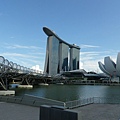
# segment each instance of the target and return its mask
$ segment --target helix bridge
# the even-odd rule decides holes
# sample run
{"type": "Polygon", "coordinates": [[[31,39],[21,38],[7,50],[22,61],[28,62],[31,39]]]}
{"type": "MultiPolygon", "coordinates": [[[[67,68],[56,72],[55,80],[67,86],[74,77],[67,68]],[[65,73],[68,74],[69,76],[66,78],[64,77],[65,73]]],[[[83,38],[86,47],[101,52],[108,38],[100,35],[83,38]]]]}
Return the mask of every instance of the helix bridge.
{"type": "Polygon", "coordinates": [[[41,72],[41,71],[36,70],[25,67],[11,61],[9,61],[2,56],[0,56],[0,91],[3,90],[9,90],[9,87],[11,83],[18,83],[20,85],[29,85],[33,86],[32,85],[40,83],[45,81],[47,77],[42,73],[41,72]]]}

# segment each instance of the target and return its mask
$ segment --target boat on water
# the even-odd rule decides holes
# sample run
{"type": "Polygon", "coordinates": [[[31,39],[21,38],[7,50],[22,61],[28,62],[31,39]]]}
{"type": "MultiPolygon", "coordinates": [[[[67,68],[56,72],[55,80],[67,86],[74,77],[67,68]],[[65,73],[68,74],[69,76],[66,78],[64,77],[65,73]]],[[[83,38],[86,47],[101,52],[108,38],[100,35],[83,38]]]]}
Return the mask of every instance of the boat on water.
{"type": "Polygon", "coordinates": [[[59,85],[63,85],[65,83],[59,82],[55,84],[59,85]]]}
{"type": "Polygon", "coordinates": [[[39,85],[48,86],[50,84],[46,83],[39,83],[39,85]]]}
{"type": "Polygon", "coordinates": [[[33,88],[33,85],[19,85],[16,87],[21,88],[33,88]]]}

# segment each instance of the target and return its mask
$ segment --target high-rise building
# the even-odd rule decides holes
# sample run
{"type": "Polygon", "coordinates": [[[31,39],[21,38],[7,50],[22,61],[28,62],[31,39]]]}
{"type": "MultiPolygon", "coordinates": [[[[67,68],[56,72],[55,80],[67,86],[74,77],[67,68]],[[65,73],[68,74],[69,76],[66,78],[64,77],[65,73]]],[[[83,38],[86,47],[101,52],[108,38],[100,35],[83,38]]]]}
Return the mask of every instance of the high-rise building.
{"type": "Polygon", "coordinates": [[[68,60],[70,59],[68,58],[69,52],[69,46],[63,43],[58,44],[60,45],[59,48],[59,59],[60,69],[58,70],[63,71],[68,71],[69,69],[68,60]]]}
{"type": "Polygon", "coordinates": [[[47,34],[48,38],[47,39],[46,56],[45,60],[44,73],[49,74],[47,75],[52,76],[58,74],[62,71],[67,71],[79,69],[79,60],[80,48],[77,46],[73,44],[73,45],[70,44],[64,41],[57,36],[54,32],[49,29],[45,27],[43,27],[43,31],[47,34]]]}
{"type": "Polygon", "coordinates": [[[69,64],[70,68],[69,70],[74,70],[79,69],[79,56],[80,52],[79,49],[73,48],[74,47],[70,48],[70,66],[69,64]]]}

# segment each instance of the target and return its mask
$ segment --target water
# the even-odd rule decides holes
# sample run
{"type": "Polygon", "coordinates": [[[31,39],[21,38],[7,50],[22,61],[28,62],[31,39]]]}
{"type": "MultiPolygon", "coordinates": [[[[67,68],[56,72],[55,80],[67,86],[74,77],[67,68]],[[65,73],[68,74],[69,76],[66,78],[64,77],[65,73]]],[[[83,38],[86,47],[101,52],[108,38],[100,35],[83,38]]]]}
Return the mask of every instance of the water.
{"type": "Polygon", "coordinates": [[[91,85],[58,85],[52,84],[48,86],[34,86],[34,88],[33,89],[29,89],[17,88],[15,89],[16,93],[16,96],[24,96],[22,95],[27,94],[34,95],[39,97],[43,97],[56,100],[63,101],[63,102],[70,101],[78,99],[94,97],[119,97],[120,99],[120,86],[107,86],[91,85]]]}

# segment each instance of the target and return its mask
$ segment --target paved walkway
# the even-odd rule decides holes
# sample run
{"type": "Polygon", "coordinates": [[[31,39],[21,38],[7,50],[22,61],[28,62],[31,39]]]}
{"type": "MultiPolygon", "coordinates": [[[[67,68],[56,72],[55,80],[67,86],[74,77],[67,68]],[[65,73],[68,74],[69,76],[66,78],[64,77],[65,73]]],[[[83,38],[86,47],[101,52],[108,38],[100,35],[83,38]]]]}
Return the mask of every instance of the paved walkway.
{"type": "Polygon", "coordinates": [[[85,106],[74,109],[74,110],[79,111],[80,111],[82,116],[82,120],[120,120],[120,104],[92,104],[85,106]]]}
{"type": "Polygon", "coordinates": [[[33,107],[19,104],[15,104],[11,103],[0,102],[0,120],[39,120],[39,107],[33,107]]]}
{"type": "MultiPolygon", "coordinates": [[[[82,120],[120,120],[120,105],[118,104],[91,104],[86,106],[85,106],[73,109],[73,110],[78,111],[80,111],[82,116],[82,120]]],[[[10,103],[0,102],[0,120],[39,120],[39,107],[25,106],[27,105],[16,104],[10,103]]]]}

